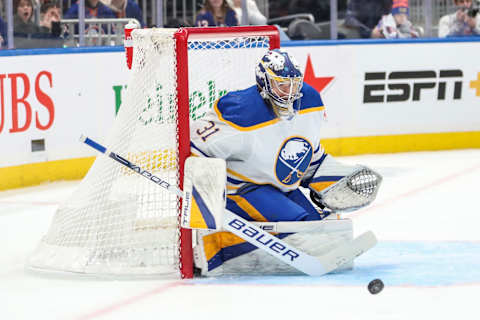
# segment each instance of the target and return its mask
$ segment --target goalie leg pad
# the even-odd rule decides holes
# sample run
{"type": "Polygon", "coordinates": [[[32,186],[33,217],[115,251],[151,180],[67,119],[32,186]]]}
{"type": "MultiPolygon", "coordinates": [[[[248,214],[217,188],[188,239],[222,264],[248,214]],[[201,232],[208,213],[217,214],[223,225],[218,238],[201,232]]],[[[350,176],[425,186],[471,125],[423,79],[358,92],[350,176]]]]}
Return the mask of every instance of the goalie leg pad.
{"type": "Polygon", "coordinates": [[[223,216],[225,205],[226,183],[226,164],[223,159],[211,158],[189,157],[185,163],[184,188],[183,195],[181,224],[183,228],[202,229],[209,229],[214,230],[222,228],[223,216]]]}
{"type": "MultiPolygon", "coordinates": [[[[303,273],[266,253],[262,250],[258,250],[250,244],[228,232],[217,232],[198,230],[197,235],[197,245],[194,249],[195,266],[201,270],[201,276],[240,275],[293,274],[298,275],[303,273]]],[[[321,229],[291,234],[281,234],[277,236],[293,246],[313,256],[320,256],[330,251],[345,241],[353,240],[353,229],[351,219],[325,221],[321,229]]],[[[353,269],[353,261],[339,267],[337,271],[353,269]]]]}

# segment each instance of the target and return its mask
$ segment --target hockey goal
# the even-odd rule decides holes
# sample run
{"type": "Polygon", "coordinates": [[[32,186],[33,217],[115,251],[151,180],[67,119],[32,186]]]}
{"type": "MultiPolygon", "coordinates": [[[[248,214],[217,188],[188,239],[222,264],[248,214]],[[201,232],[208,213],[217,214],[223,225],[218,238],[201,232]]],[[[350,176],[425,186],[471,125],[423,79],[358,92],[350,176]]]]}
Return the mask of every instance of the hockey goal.
{"type": "MultiPolygon", "coordinates": [[[[189,121],[201,118],[217,99],[229,91],[248,87],[255,83],[254,69],[260,57],[270,48],[279,48],[278,30],[272,26],[255,27],[156,29],[139,29],[132,32],[133,52],[132,74],[121,106],[115,121],[107,137],[99,140],[110,149],[182,189],[183,165],[190,152],[189,135],[189,121]]],[[[193,274],[191,231],[179,228],[178,221],[181,203],[177,197],[104,156],[98,157],[74,194],[58,208],[48,231],[29,260],[29,265],[32,269],[102,275],[165,275],[191,278],[193,274]]]]}

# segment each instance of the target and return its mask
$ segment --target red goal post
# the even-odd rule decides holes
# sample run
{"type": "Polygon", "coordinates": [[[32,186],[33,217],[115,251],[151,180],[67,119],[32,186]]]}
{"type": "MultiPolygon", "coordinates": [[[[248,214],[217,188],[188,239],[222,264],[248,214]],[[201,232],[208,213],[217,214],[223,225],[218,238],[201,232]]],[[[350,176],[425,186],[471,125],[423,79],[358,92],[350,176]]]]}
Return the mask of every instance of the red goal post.
{"type": "MultiPolygon", "coordinates": [[[[245,26],[243,27],[227,27],[205,28],[183,28],[178,30],[175,34],[177,49],[177,63],[178,73],[177,84],[178,118],[179,132],[189,132],[189,103],[188,94],[189,90],[188,69],[188,41],[196,39],[216,39],[224,37],[242,37],[261,36],[269,38],[269,49],[280,48],[279,32],[275,26],[263,26],[257,27],[245,26]],[[181,62],[187,61],[186,64],[181,62]]],[[[182,253],[181,254],[182,275],[186,278],[193,278],[193,256],[191,246],[181,246],[182,253]]],[[[179,139],[179,163],[180,177],[183,177],[183,169],[185,160],[190,154],[190,136],[185,135],[179,139]]],[[[191,230],[181,228],[181,243],[189,243],[192,241],[191,236],[191,230]]],[[[183,189],[183,179],[180,179],[180,188],[183,189]]],[[[254,73],[254,68],[250,72],[254,73]]]]}

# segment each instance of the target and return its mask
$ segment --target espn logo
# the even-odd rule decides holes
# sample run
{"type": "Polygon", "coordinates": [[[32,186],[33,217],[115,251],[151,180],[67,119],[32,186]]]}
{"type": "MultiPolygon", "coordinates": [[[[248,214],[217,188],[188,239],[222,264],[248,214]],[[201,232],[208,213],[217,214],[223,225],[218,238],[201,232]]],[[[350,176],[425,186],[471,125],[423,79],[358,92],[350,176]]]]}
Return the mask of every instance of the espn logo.
{"type": "Polygon", "coordinates": [[[434,90],[437,100],[446,100],[447,86],[449,91],[453,90],[452,97],[454,100],[461,99],[463,74],[462,70],[456,69],[450,70],[441,70],[437,72],[433,70],[417,71],[396,71],[388,73],[388,78],[386,72],[365,72],[365,82],[363,96],[363,103],[376,103],[410,101],[421,101],[422,91],[430,90],[434,90]]]}

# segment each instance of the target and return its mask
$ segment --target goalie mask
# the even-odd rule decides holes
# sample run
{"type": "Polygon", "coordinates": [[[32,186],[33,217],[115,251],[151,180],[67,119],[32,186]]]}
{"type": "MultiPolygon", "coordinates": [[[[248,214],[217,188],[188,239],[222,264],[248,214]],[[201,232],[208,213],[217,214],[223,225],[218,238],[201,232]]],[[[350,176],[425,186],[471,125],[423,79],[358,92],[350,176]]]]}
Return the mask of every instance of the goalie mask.
{"type": "Polygon", "coordinates": [[[301,90],[303,83],[303,76],[298,64],[292,55],[280,49],[275,49],[267,52],[261,59],[256,68],[256,81],[260,91],[262,98],[269,100],[277,116],[291,118],[294,114],[294,102],[302,96],[301,90]]]}

